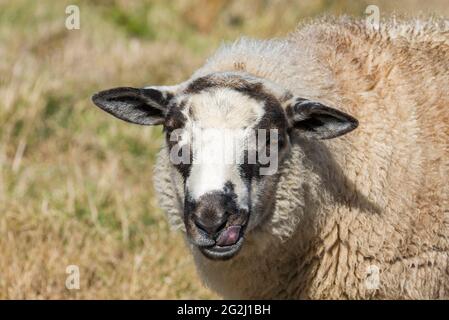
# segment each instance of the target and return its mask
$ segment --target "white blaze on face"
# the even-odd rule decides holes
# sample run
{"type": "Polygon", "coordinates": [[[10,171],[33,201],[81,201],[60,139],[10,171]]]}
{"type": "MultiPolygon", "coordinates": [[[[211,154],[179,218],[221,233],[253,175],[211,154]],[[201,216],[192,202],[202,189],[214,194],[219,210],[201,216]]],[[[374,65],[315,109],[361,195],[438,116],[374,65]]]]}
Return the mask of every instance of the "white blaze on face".
{"type": "Polygon", "coordinates": [[[189,102],[192,116],[188,118],[186,129],[190,132],[193,160],[189,176],[186,182],[186,187],[192,199],[197,199],[209,192],[222,191],[227,182],[231,182],[234,186],[234,190],[237,195],[239,205],[244,208],[248,206],[248,192],[240,173],[239,166],[243,160],[245,142],[249,134],[264,114],[264,109],[262,104],[242,94],[230,89],[221,88],[209,91],[205,91],[190,97],[189,102]]]}
{"type": "Polygon", "coordinates": [[[187,186],[193,199],[197,199],[202,195],[210,191],[223,190],[224,185],[228,181],[239,184],[240,181],[238,167],[238,159],[241,159],[243,152],[237,148],[243,138],[241,133],[228,129],[202,128],[194,127],[192,150],[193,154],[193,161],[189,177],[187,181],[187,186]]]}

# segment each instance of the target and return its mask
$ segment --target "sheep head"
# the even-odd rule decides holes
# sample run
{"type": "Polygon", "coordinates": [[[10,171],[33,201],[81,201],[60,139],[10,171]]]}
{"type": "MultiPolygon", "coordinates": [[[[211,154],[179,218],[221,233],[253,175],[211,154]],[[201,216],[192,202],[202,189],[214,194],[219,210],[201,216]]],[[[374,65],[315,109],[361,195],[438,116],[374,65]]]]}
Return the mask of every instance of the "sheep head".
{"type": "Polygon", "coordinates": [[[347,114],[317,102],[298,97],[272,82],[241,72],[220,72],[187,81],[178,85],[140,88],[121,87],[99,92],[92,97],[93,101],[98,107],[120,119],[140,125],[163,125],[166,139],[166,145],[173,172],[182,182],[183,198],[183,216],[188,238],[207,258],[219,260],[232,258],[243,245],[245,234],[260,226],[273,209],[275,189],[278,178],[278,166],[289,154],[291,133],[295,132],[311,139],[329,139],[348,133],[357,127],[357,120],[347,114]]]}

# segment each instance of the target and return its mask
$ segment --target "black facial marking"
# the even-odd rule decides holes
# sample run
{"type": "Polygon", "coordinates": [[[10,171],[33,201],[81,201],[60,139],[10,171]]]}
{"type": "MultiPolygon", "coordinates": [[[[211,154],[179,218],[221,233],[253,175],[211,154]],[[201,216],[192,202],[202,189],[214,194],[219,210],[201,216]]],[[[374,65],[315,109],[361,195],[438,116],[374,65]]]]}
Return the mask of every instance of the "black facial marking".
{"type": "Polygon", "coordinates": [[[186,102],[182,101],[178,104],[171,104],[167,113],[164,125],[164,131],[170,134],[173,130],[183,128],[187,120],[182,111],[186,102]]]}
{"type": "Polygon", "coordinates": [[[184,163],[176,164],[174,165],[183,178],[184,182],[185,182],[190,174],[192,158],[191,152],[190,154],[190,158],[189,162],[191,163],[184,163]]]}
{"type": "Polygon", "coordinates": [[[248,158],[248,152],[246,149],[244,152],[244,160],[242,164],[240,164],[238,168],[239,170],[240,175],[243,179],[247,185],[247,186],[251,184],[252,179],[255,174],[254,173],[257,169],[257,164],[249,164],[248,158]]]}
{"type": "MultiPolygon", "coordinates": [[[[274,129],[278,131],[278,140],[277,142],[279,155],[286,145],[288,124],[283,108],[277,98],[265,90],[263,84],[259,83],[248,83],[247,85],[239,87],[236,90],[256,100],[264,103],[265,114],[254,127],[256,135],[261,134],[257,129],[265,129],[266,139],[266,145],[262,148],[257,149],[256,159],[259,160],[259,152],[264,152],[268,158],[270,154],[270,130],[274,129]]],[[[245,151],[244,159],[244,163],[239,166],[239,170],[243,178],[249,183],[251,183],[252,178],[261,179],[260,168],[267,167],[271,164],[262,164],[258,161],[254,164],[248,164],[248,151],[245,151]]],[[[256,141],[259,141],[258,136],[256,141]]]]}
{"type": "Polygon", "coordinates": [[[266,92],[262,83],[256,82],[251,82],[242,78],[236,77],[215,77],[211,75],[206,76],[202,77],[196,79],[191,82],[184,92],[187,94],[196,94],[206,90],[219,87],[233,89],[259,101],[263,101],[267,99],[274,98],[270,93],[266,92]]]}
{"type": "Polygon", "coordinates": [[[256,83],[242,82],[241,85],[233,87],[233,89],[254,99],[258,101],[264,101],[273,102],[277,99],[274,96],[264,90],[264,87],[262,83],[256,83]]]}
{"type": "MultiPolygon", "coordinates": [[[[175,147],[178,141],[177,139],[180,138],[175,136],[175,130],[180,129],[184,127],[187,120],[182,111],[185,106],[186,102],[182,101],[178,104],[172,104],[169,109],[164,126],[164,130],[166,139],[166,143],[168,147],[168,151],[171,152],[173,147],[175,147]],[[172,138],[177,138],[176,141],[172,138]]],[[[189,146],[190,150],[190,158],[188,163],[173,164],[178,171],[182,176],[185,182],[190,173],[193,158],[191,146],[189,146]]],[[[180,147],[179,151],[180,153],[182,149],[180,147]]]]}
{"type": "Polygon", "coordinates": [[[185,93],[190,94],[194,94],[199,93],[202,91],[216,86],[216,85],[211,76],[204,76],[206,77],[201,77],[195,80],[185,89],[185,93]]]}

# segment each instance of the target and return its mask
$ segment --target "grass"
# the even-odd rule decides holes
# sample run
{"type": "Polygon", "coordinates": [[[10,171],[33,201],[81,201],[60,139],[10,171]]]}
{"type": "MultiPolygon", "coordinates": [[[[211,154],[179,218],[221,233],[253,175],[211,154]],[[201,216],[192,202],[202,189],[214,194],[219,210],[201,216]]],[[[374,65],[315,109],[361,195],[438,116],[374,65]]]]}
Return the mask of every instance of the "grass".
{"type": "MultiPolygon", "coordinates": [[[[221,0],[125,1],[30,1],[0,1],[0,298],[45,298],[58,299],[73,298],[116,299],[189,298],[216,298],[199,281],[191,258],[179,233],[172,232],[153,195],[152,181],[152,166],[161,141],[161,129],[133,126],[114,119],[92,106],[89,96],[96,91],[120,85],[141,86],[151,84],[172,84],[186,79],[223,40],[232,40],[243,34],[259,37],[278,36],[292,30],[301,19],[327,12],[362,15],[368,1],[311,1],[265,0],[225,1],[221,0]],[[76,3],[81,10],[81,30],[65,29],[65,6],[76,3]],[[66,267],[73,264],[80,267],[80,290],[69,290],[65,287],[66,267]]],[[[416,8],[420,4],[412,0],[408,6],[397,4],[396,8],[387,1],[380,1],[385,10],[416,8]]],[[[443,0],[431,4],[444,11],[443,0]]]]}

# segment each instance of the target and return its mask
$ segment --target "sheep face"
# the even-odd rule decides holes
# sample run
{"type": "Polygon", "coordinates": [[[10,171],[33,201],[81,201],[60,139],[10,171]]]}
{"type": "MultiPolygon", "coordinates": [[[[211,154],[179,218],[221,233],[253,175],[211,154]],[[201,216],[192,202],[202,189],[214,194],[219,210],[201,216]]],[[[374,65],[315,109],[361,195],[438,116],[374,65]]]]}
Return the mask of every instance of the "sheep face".
{"type": "Polygon", "coordinates": [[[321,139],[333,138],[353,130],[357,125],[357,121],[349,115],[315,102],[300,98],[266,80],[239,73],[216,73],[192,80],[173,87],[119,88],[103,91],[93,96],[93,102],[102,109],[123,120],[133,123],[145,125],[163,124],[166,137],[166,143],[172,170],[180,184],[177,189],[183,190],[184,222],[189,239],[209,259],[228,259],[236,255],[243,243],[245,234],[260,226],[273,209],[277,181],[279,177],[278,167],[289,154],[290,136],[294,130],[307,137],[321,139]]]}

